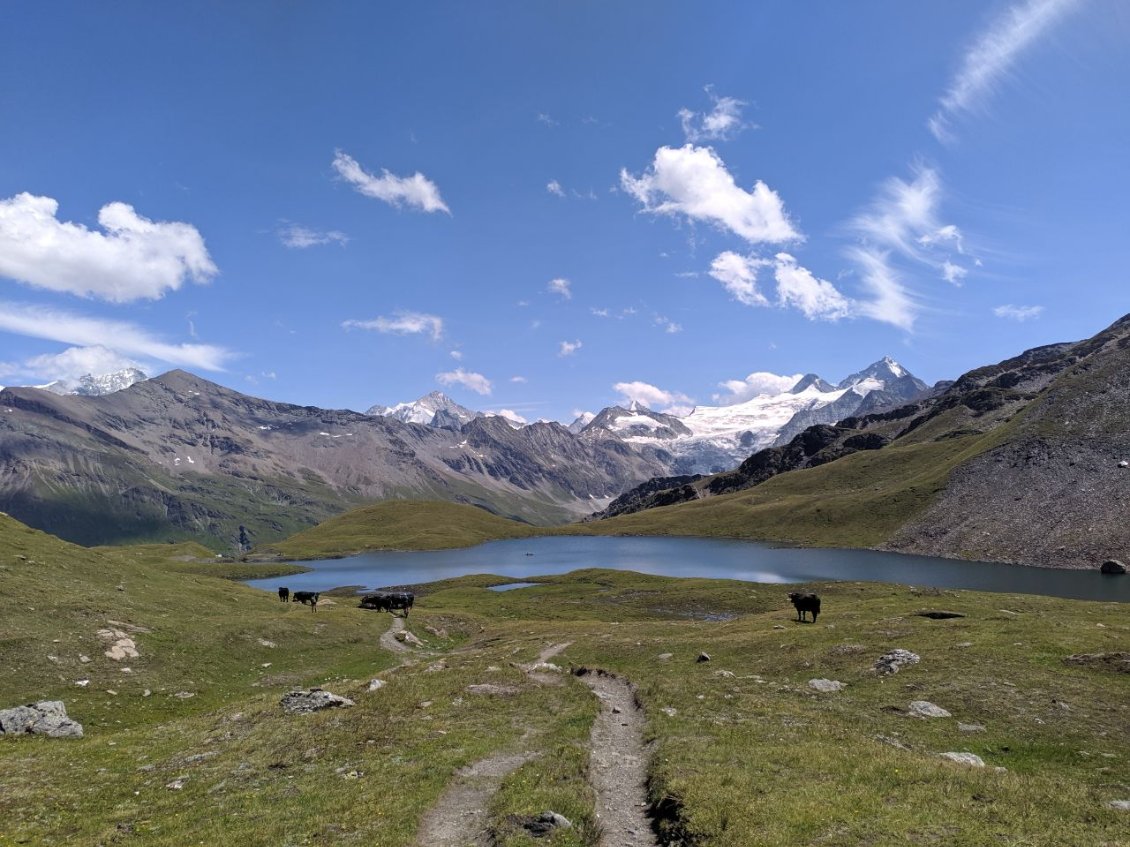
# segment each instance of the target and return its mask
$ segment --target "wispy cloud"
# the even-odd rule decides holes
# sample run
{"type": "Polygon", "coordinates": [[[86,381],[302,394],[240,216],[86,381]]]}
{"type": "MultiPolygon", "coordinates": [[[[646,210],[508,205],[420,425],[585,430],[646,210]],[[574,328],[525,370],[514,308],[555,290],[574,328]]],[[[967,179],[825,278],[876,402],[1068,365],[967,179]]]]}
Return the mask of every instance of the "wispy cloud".
{"type": "Polygon", "coordinates": [[[491,395],[492,387],[491,381],[481,374],[465,371],[461,367],[453,371],[437,374],[436,379],[441,385],[448,386],[459,384],[481,395],[491,395]]]}
{"type": "Polygon", "coordinates": [[[1013,5],[996,18],[964,54],[959,71],[940,100],[939,108],[928,121],[929,130],[942,142],[952,138],[950,126],[954,119],[964,114],[982,109],[986,101],[1009,73],[1023,52],[1031,47],[1068,14],[1083,4],[1083,0],[1027,0],[1013,5]]]}
{"type": "Polygon", "coordinates": [[[682,415],[687,414],[693,409],[694,402],[692,398],[680,392],[666,390],[642,381],[618,382],[613,385],[613,390],[621,395],[626,405],[632,402],[636,402],[650,409],[672,414],[682,415]]]}
{"type": "Polygon", "coordinates": [[[1026,306],[1020,306],[1008,304],[999,306],[994,308],[993,312],[997,317],[1014,320],[1020,322],[1038,318],[1044,310],[1043,306],[1036,305],[1026,306]]]}
{"type": "Polygon", "coordinates": [[[638,201],[646,212],[707,222],[732,232],[750,243],[777,243],[798,240],[800,236],[791,223],[779,196],[759,179],[749,193],[739,187],[714,149],[688,144],[681,148],[661,147],[656,153],[650,169],[637,177],[622,169],[620,179],[622,189],[638,201]]]}
{"type": "Polygon", "coordinates": [[[743,122],[741,118],[742,108],[749,104],[732,97],[721,97],[714,94],[713,87],[708,85],[704,90],[713,102],[713,109],[707,113],[698,113],[686,108],[681,109],[678,113],[686,140],[690,142],[721,140],[729,140],[750,125],[743,122]]]}
{"type": "Polygon", "coordinates": [[[163,341],[142,328],[132,323],[86,317],[68,312],[24,303],[0,301],[0,331],[54,341],[79,347],[100,347],[125,357],[156,360],[170,364],[216,371],[224,371],[224,365],[236,354],[220,346],[203,344],[176,344],[163,341]]]}
{"type": "Polygon", "coordinates": [[[559,122],[546,113],[537,113],[535,117],[537,121],[548,127],[555,127],[559,125],[559,122]]]}
{"type": "Polygon", "coordinates": [[[332,164],[336,172],[360,193],[398,207],[405,204],[428,212],[442,212],[450,214],[450,210],[443,200],[436,184],[418,172],[410,177],[399,177],[392,174],[386,169],[382,169],[382,175],[378,177],[369,173],[354,159],[343,151],[337,150],[332,164]]]}
{"type": "Polygon", "coordinates": [[[567,357],[572,355],[583,346],[582,342],[579,339],[574,341],[564,341],[560,342],[558,357],[567,357]]]}
{"type": "Polygon", "coordinates": [[[144,299],[160,299],[167,291],[178,289],[186,279],[203,284],[219,273],[199,232],[192,225],[180,222],[154,222],[137,214],[133,207],[123,202],[108,203],[99,210],[98,222],[103,231],[89,230],[85,225],[57,220],[58,200],[25,192],[0,201],[0,275],[40,288],[121,303],[144,299]]]}
{"type": "Polygon", "coordinates": [[[511,377],[509,381],[512,383],[521,384],[527,383],[528,379],[524,376],[516,375],[511,377]]]}
{"type": "Polygon", "coordinates": [[[560,297],[566,300],[572,299],[571,283],[568,279],[560,278],[555,278],[547,283],[547,291],[560,297]]]}
{"type": "Polygon", "coordinates": [[[431,314],[412,312],[396,312],[392,317],[380,316],[370,320],[344,320],[342,326],[347,329],[354,328],[401,335],[416,334],[429,334],[434,342],[440,340],[443,335],[443,318],[431,314]]]}
{"type": "Polygon", "coordinates": [[[349,242],[349,238],[346,234],[336,230],[320,231],[294,223],[284,222],[276,232],[279,239],[284,246],[294,249],[302,249],[334,243],[344,246],[349,242]]]}
{"type": "Polygon", "coordinates": [[[566,196],[564,191],[560,183],[555,179],[548,182],[546,186],[547,192],[563,198],[566,196]]]}
{"type": "Polygon", "coordinates": [[[681,325],[665,316],[655,314],[654,321],[655,326],[662,328],[665,333],[672,334],[676,334],[684,330],[681,325]]]}

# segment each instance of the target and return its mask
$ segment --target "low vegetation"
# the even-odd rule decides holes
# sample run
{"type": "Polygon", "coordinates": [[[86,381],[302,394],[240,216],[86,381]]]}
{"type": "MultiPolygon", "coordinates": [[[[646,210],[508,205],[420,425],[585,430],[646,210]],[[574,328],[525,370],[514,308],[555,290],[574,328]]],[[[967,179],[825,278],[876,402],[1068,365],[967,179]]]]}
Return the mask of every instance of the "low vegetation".
{"type": "Polygon", "coordinates": [[[535,754],[505,778],[488,806],[495,840],[510,847],[596,845],[598,829],[588,771],[588,732],[598,706],[570,667],[602,668],[633,681],[645,711],[650,748],[649,795],[666,842],[698,845],[801,844],[1124,845],[1128,813],[1107,804],[1130,798],[1130,701],[1127,676],[1111,666],[1067,664],[1070,654],[1124,651],[1130,635],[1124,607],[1021,595],[918,591],[906,587],[853,582],[808,585],[824,597],[818,624],[798,624],[784,588],[721,580],[680,580],[597,570],[540,578],[537,587],[497,593],[483,576],[422,586],[407,626],[425,645],[399,656],[377,643],[391,621],[337,594],[315,612],[231,581],[183,569],[207,566],[177,544],[103,551],[77,548],[0,516],[0,574],[7,604],[0,639],[0,707],[60,698],[86,730],[84,739],[0,738],[0,844],[412,844],[421,818],[435,805],[459,769],[503,750],[535,754]],[[355,707],[297,716],[283,715],[278,700],[289,689],[319,684],[356,702],[355,707]],[[880,677],[871,668],[876,658],[894,648],[912,650],[922,661],[892,676],[880,677]],[[568,642],[550,682],[537,681],[525,668],[547,645],[568,642]],[[574,823],[535,841],[520,824],[550,808],[574,823]],[[114,662],[99,631],[127,632],[139,656],[114,662]],[[911,717],[908,704],[920,699],[944,707],[952,718],[911,717]],[[973,752],[987,764],[981,769],[944,760],[941,752],[973,752]],[[807,684],[815,677],[846,683],[839,693],[818,693],[807,684]],[[934,621],[916,612],[953,609],[965,617],[934,621]]]}

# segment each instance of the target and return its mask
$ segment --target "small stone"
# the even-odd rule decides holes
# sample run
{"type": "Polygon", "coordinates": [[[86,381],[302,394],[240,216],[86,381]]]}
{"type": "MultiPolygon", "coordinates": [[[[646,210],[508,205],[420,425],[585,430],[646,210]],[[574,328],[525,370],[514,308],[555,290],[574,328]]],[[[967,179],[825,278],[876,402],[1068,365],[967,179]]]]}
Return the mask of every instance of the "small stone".
{"type": "Polygon", "coordinates": [[[677,714],[677,710],[673,707],[662,707],[660,711],[669,717],[673,717],[677,714]]]}
{"type": "Polygon", "coordinates": [[[940,756],[956,763],[979,768],[985,767],[985,763],[978,755],[968,752],[947,752],[940,754],[940,756]]]}
{"type": "Polygon", "coordinates": [[[695,662],[702,663],[711,661],[710,655],[705,652],[700,652],[695,662]]]}
{"type": "Polygon", "coordinates": [[[657,659],[661,661],[667,661],[673,657],[673,653],[667,652],[658,655],[657,659]]]}
{"type": "Polygon", "coordinates": [[[731,671],[723,669],[719,669],[714,672],[714,676],[721,678],[734,678],[735,674],[731,671]]]}
{"type": "Polygon", "coordinates": [[[513,696],[519,693],[519,688],[512,686],[487,683],[468,685],[465,689],[468,693],[476,695],[507,696],[513,696]]]}
{"type": "Polygon", "coordinates": [[[1106,805],[1110,808],[1121,811],[1130,811],[1130,800],[1111,800],[1106,805]]]}
{"type": "Polygon", "coordinates": [[[778,630],[784,630],[786,627],[782,625],[778,624],[772,627],[773,629],[778,630]]]}
{"type": "Polygon", "coordinates": [[[368,691],[372,692],[380,689],[386,684],[383,680],[379,679],[372,679],[368,686],[368,691]]]}
{"type": "Polygon", "coordinates": [[[150,689],[145,689],[143,692],[142,696],[145,697],[149,697],[153,694],[152,693],[150,689]]]}
{"type": "Polygon", "coordinates": [[[182,777],[174,780],[166,784],[165,788],[169,790],[183,790],[187,778],[182,777]]]}
{"type": "Polygon", "coordinates": [[[425,668],[425,672],[433,673],[442,671],[447,669],[446,661],[439,660],[430,664],[425,668]]]}
{"type": "Polygon", "coordinates": [[[928,701],[919,700],[913,701],[909,704],[909,713],[913,716],[923,718],[947,718],[953,716],[948,711],[928,701]]]}
{"type": "Polygon", "coordinates": [[[90,683],[90,679],[79,679],[81,680],[76,680],[74,684],[79,687],[87,687],[90,683]]]}
{"type": "Polygon", "coordinates": [[[259,638],[258,642],[261,646],[269,648],[274,648],[278,646],[274,641],[267,639],[263,638],[259,638]]]}
{"type": "Polygon", "coordinates": [[[846,687],[846,683],[838,681],[822,678],[817,678],[808,680],[809,687],[821,693],[833,693],[841,691],[846,687]]]}
{"type": "Polygon", "coordinates": [[[180,699],[184,700],[192,698],[196,696],[196,692],[181,691],[174,694],[173,696],[180,699]]]}
{"type": "Polygon", "coordinates": [[[91,658],[85,655],[79,655],[79,662],[85,664],[90,662],[91,658]]]}
{"type": "Polygon", "coordinates": [[[958,722],[958,728],[960,732],[969,733],[973,733],[984,732],[986,728],[982,725],[973,723],[962,723],[958,722]]]}

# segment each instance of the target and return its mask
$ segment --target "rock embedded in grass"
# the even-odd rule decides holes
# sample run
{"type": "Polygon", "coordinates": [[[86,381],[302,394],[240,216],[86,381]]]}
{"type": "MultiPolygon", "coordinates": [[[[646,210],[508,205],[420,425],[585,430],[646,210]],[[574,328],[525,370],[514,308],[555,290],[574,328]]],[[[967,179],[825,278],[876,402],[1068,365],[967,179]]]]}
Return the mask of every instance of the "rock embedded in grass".
{"type": "Polygon", "coordinates": [[[808,681],[809,687],[816,691],[823,693],[833,693],[841,691],[846,687],[846,683],[841,682],[824,678],[816,678],[808,681]]]}
{"type": "Polygon", "coordinates": [[[872,666],[880,675],[891,675],[897,673],[904,667],[920,663],[920,657],[916,654],[902,648],[896,648],[878,658],[872,666]]]}
{"type": "Polygon", "coordinates": [[[909,714],[916,717],[923,718],[945,718],[952,717],[951,713],[944,709],[928,701],[921,700],[913,701],[909,704],[909,714]]]}
{"type": "Polygon", "coordinates": [[[978,755],[968,752],[947,752],[940,754],[940,756],[956,763],[979,768],[985,767],[985,763],[978,755]]]}
{"type": "Polygon", "coordinates": [[[288,714],[305,714],[330,708],[343,707],[350,707],[355,705],[353,701],[319,688],[313,688],[308,691],[292,691],[282,697],[280,703],[284,711],[288,714]]]}
{"type": "Polygon", "coordinates": [[[63,701],[41,701],[36,703],[4,710],[0,710],[0,734],[7,735],[33,734],[46,736],[52,738],[83,738],[83,726],[67,716],[63,701]]]}

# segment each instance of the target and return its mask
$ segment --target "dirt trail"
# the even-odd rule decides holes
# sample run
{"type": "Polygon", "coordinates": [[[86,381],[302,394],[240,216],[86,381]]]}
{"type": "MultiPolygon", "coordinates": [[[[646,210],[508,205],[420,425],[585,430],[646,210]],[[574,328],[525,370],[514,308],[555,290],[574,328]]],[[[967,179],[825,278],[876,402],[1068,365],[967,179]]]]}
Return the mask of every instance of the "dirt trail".
{"type": "Polygon", "coordinates": [[[646,815],[646,765],[648,756],[642,740],[644,716],[627,681],[595,670],[580,677],[600,700],[601,711],[594,723],[591,734],[590,769],[593,787],[597,794],[597,815],[602,828],[601,847],[656,847],[657,843],[646,815]]]}
{"type": "Polygon", "coordinates": [[[379,641],[382,647],[390,652],[402,654],[410,652],[409,647],[396,639],[396,634],[405,629],[405,619],[394,615],[389,629],[381,635],[379,641]]]}
{"type": "Polygon", "coordinates": [[[529,665],[521,666],[529,678],[542,685],[562,685],[563,681],[559,672],[552,672],[548,669],[540,669],[538,665],[543,665],[570,646],[572,642],[564,642],[548,646],[541,651],[535,661],[529,665]]]}
{"type": "Polygon", "coordinates": [[[505,777],[536,755],[528,753],[498,753],[461,770],[430,811],[423,817],[415,843],[419,847],[489,847],[491,842],[487,830],[487,805],[505,777]]]}

